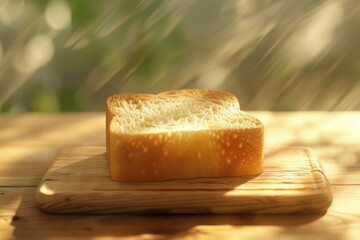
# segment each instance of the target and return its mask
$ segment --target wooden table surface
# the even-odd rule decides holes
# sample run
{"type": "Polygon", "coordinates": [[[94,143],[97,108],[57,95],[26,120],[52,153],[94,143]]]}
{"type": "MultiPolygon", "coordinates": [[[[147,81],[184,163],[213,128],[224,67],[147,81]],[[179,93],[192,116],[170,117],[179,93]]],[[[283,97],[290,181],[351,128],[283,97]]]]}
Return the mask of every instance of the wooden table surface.
{"type": "Polygon", "coordinates": [[[318,215],[178,215],[171,216],[165,215],[51,215],[43,212],[36,207],[34,196],[38,184],[59,148],[64,146],[102,144],[105,142],[104,131],[105,118],[103,113],[32,114],[0,115],[0,239],[109,239],[118,238],[151,239],[185,238],[192,239],[305,239],[357,239],[360,233],[360,112],[251,112],[265,123],[265,146],[307,146],[312,148],[318,157],[331,184],[334,198],[332,205],[326,214],[318,215]]]}

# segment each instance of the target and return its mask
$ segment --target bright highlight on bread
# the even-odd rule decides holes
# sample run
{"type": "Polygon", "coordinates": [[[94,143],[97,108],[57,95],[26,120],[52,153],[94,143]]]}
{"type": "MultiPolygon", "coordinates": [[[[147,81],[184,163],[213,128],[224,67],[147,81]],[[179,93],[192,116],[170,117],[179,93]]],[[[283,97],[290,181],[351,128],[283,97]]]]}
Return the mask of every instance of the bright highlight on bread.
{"type": "Polygon", "coordinates": [[[109,161],[111,178],[116,181],[133,182],[157,181],[200,177],[216,177],[254,175],[262,172],[263,144],[264,129],[262,124],[259,120],[240,110],[240,106],[236,97],[229,93],[220,91],[199,89],[186,89],[164,92],[156,95],[146,94],[121,94],[110,96],[106,103],[106,128],[107,154],[109,161]]]}

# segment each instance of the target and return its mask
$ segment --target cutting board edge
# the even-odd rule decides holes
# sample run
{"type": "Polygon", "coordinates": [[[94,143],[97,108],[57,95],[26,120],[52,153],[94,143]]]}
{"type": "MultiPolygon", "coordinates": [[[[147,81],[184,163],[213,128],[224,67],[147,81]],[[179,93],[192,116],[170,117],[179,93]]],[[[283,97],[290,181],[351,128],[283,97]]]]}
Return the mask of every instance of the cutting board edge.
{"type": "MultiPolygon", "coordinates": [[[[331,206],[333,198],[329,183],[320,164],[312,150],[310,148],[296,147],[293,149],[304,149],[308,154],[309,160],[314,170],[313,173],[316,178],[321,180],[321,184],[319,184],[319,189],[314,193],[310,193],[308,196],[308,200],[311,206],[300,206],[291,210],[287,210],[283,212],[279,209],[273,208],[275,209],[259,210],[255,211],[239,210],[229,211],[224,208],[225,210],[210,211],[200,213],[231,214],[245,213],[266,214],[283,214],[300,213],[309,214],[324,213],[331,206]],[[311,200],[315,197],[316,201],[311,200]]],[[[46,178],[47,172],[43,178],[38,187],[35,197],[37,205],[40,209],[46,212],[59,214],[66,213],[89,213],[88,209],[79,207],[80,209],[67,211],[57,210],[57,206],[63,203],[63,201],[71,201],[71,199],[55,193],[50,189],[46,189],[46,183],[52,180],[46,178]]],[[[90,212],[94,214],[115,213],[141,213],[141,211],[111,210],[94,210],[90,212]]],[[[191,209],[188,211],[179,211],[175,213],[198,213],[200,212],[192,212],[191,209]]],[[[168,190],[165,192],[170,192],[173,190],[168,190]]],[[[71,193],[65,193],[65,195],[71,193]]],[[[271,198],[267,198],[271,201],[271,198]]],[[[169,212],[173,213],[174,211],[169,212]]]]}
{"type": "MultiPolygon", "coordinates": [[[[256,209],[255,211],[247,209],[234,210],[225,206],[221,207],[216,210],[208,210],[200,212],[190,208],[187,210],[180,207],[174,209],[157,208],[153,211],[137,210],[130,210],[122,207],[118,207],[117,210],[112,209],[108,210],[101,207],[109,203],[109,199],[102,202],[98,202],[99,208],[92,206],[91,202],[98,199],[89,194],[90,212],[89,206],[72,198],[75,193],[54,194],[48,193],[41,188],[45,185],[40,184],[35,196],[37,205],[40,209],[48,213],[63,214],[80,214],[85,213],[100,214],[117,213],[121,214],[128,213],[132,214],[151,213],[174,213],[195,214],[202,213],[206,214],[210,213],[215,214],[239,214],[243,213],[250,214],[312,214],[325,213],[332,203],[333,197],[330,189],[326,183],[323,183],[321,188],[316,191],[309,191],[306,193],[302,192],[301,199],[302,204],[300,204],[290,210],[285,206],[283,205],[263,210],[256,209]],[[73,205],[80,207],[68,211],[59,209],[58,206],[63,205],[64,201],[67,201],[73,205]]],[[[292,196],[277,194],[278,195],[272,197],[266,196],[266,201],[273,202],[280,198],[290,200],[298,198],[300,194],[292,196]]],[[[186,193],[186,191],[170,190],[165,192],[170,193],[172,192],[177,194],[186,193]]],[[[126,194],[131,192],[131,190],[123,190],[122,192],[126,194]]],[[[153,191],[153,193],[159,194],[164,193],[163,191],[159,192],[153,191]]],[[[237,196],[237,198],[243,200],[243,196],[237,196]]],[[[116,205],[116,196],[112,204],[116,205]]],[[[255,198],[255,196],[250,196],[250,198],[255,198]]],[[[142,192],[150,192],[146,190],[142,192]]],[[[206,190],[202,192],[210,192],[206,190]]],[[[82,196],[86,198],[86,194],[82,196]]],[[[298,203],[300,201],[294,200],[298,203]]]]}

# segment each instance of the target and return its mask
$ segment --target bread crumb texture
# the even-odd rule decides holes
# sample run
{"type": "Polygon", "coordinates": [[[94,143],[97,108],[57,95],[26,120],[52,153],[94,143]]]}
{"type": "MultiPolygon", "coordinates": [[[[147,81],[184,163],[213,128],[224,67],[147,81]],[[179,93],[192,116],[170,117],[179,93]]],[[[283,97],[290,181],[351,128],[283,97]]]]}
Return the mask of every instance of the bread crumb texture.
{"type": "Polygon", "coordinates": [[[210,129],[239,128],[250,127],[260,123],[249,115],[240,110],[240,106],[236,98],[232,94],[215,91],[206,90],[200,91],[189,91],[181,90],[177,91],[167,92],[156,95],[135,94],[117,95],[111,97],[108,101],[112,107],[112,111],[115,116],[111,124],[113,131],[131,133],[146,133],[180,131],[192,131],[210,129]]]}

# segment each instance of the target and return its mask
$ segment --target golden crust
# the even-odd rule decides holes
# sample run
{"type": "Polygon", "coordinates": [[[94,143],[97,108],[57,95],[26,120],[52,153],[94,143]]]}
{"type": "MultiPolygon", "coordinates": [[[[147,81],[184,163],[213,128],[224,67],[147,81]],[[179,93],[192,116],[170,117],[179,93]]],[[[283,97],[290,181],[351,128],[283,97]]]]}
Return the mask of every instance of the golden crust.
{"type": "MultiPolygon", "coordinates": [[[[249,128],[176,132],[169,132],[141,134],[123,134],[110,131],[109,127],[112,119],[116,114],[116,102],[120,100],[134,100],[138,99],[149,100],[158,95],[146,94],[121,94],[112,96],[107,99],[106,118],[106,130],[107,152],[109,160],[111,178],[116,181],[131,182],[157,181],[198,177],[209,177],[232,176],[254,175],[262,172],[264,127],[260,121],[248,115],[248,121],[255,123],[249,128]]],[[[194,89],[186,89],[184,90],[176,90],[159,93],[158,96],[185,95],[203,94],[238,102],[236,97],[230,93],[212,90],[194,89]]]]}
{"type": "Polygon", "coordinates": [[[262,173],[263,145],[263,128],[260,124],[258,128],[248,129],[224,130],[213,132],[209,131],[189,132],[176,132],[169,136],[167,133],[162,133],[143,135],[124,135],[120,136],[115,134],[110,137],[118,142],[112,141],[112,154],[117,157],[110,160],[111,178],[116,181],[129,182],[137,182],[156,181],[200,177],[214,177],[235,176],[254,175],[262,173]]]}

